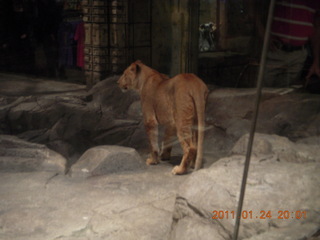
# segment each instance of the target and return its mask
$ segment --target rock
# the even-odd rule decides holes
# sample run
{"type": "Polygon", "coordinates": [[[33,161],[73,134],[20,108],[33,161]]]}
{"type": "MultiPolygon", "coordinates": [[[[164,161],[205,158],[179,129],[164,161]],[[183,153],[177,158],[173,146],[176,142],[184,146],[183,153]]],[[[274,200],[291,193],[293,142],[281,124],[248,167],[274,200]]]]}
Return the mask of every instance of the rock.
{"type": "MultiPolygon", "coordinates": [[[[261,133],[270,134],[274,134],[287,137],[291,140],[297,140],[303,138],[318,136],[320,132],[320,125],[318,124],[320,119],[320,99],[318,95],[298,93],[292,93],[283,95],[278,89],[264,89],[262,94],[257,125],[257,131],[261,133]]],[[[232,148],[235,142],[246,133],[250,131],[251,122],[253,115],[253,110],[254,106],[253,101],[256,93],[256,89],[216,89],[210,92],[208,99],[206,110],[206,120],[207,124],[220,129],[226,132],[229,138],[233,143],[228,147],[232,148]]],[[[219,140],[224,142],[224,138],[219,140]]]]}
{"type": "Polygon", "coordinates": [[[156,240],[168,239],[168,235],[171,225],[177,187],[184,181],[187,176],[176,177],[170,173],[172,166],[168,164],[161,164],[155,167],[151,167],[143,171],[129,171],[118,174],[111,174],[83,179],[71,178],[65,175],[46,172],[14,173],[0,173],[0,183],[1,200],[0,208],[0,240],[6,240],[76,240],[83,239],[102,240],[106,239],[119,240],[127,239],[156,240]]]}
{"type": "MultiPolygon", "coordinates": [[[[207,102],[206,111],[206,117],[207,123],[221,128],[222,129],[227,130],[230,128],[240,132],[238,134],[234,133],[234,137],[241,137],[243,134],[243,130],[238,130],[245,128],[248,132],[250,125],[246,122],[250,122],[252,118],[252,113],[254,105],[253,99],[254,99],[256,93],[255,89],[217,89],[209,93],[207,102]],[[240,127],[236,127],[239,122],[240,127]]],[[[278,95],[268,91],[263,91],[261,103],[270,99],[274,98],[278,95]]],[[[229,129],[230,133],[233,132],[229,129]]]]}
{"type": "Polygon", "coordinates": [[[78,96],[73,92],[63,91],[59,93],[16,98],[13,100],[6,98],[2,100],[4,106],[0,106],[1,126],[0,133],[14,134],[20,136],[25,140],[47,145],[67,158],[71,158],[75,149],[77,154],[81,154],[91,147],[102,145],[121,145],[130,147],[133,144],[138,141],[144,140],[146,146],[146,140],[142,139],[138,136],[137,140],[131,138],[138,128],[144,129],[140,124],[142,116],[140,104],[138,95],[132,91],[127,94],[121,92],[116,83],[117,77],[112,77],[100,82],[87,93],[85,98],[81,90],[78,96]],[[65,143],[69,146],[66,148],[61,143],[65,143]],[[91,96],[91,101],[88,101],[89,96],[91,96]]]}
{"type": "Polygon", "coordinates": [[[141,102],[139,101],[134,101],[129,107],[128,112],[128,116],[132,117],[132,118],[141,120],[142,118],[142,111],[141,102]]]}
{"type": "Polygon", "coordinates": [[[59,154],[49,149],[44,145],[32,143],[22,140],[14,136],[4,135],[0,135],[0,167],[1,171],[6,172],[18,172],[41,171],[47,171],[61,173],[65,173],[66,163],[66,159],[59,154]]]}
{"type": "MultiPolygon", "coordinates": [[[[135,120],[125,119],[117,119],[113,121],[111,122],[113,123],[109,123],[109,129],[104,129],[104,131],[98,131],[98,130],[94,133],[96,133],[93,137],[93,142],[97,145],[102,145],[100,144],[109,145],[128,145],[128,144],[133,133],[137,128],[139,126],[139,122],[135,120]]],[[[105,123],[106,127],[108,123],[105,123]]]]}
{"type": "Polygon", "coordinates": [[[130,171],[143,169],[144,165],[140,156],[136,151],[132,148],[117,146],[98,146],[90,149],[85,152],[75,164],[71,167],[70,172],[71,177],[86,177],[113,173],[117,173],[125,171],[130,171]]]}
{"type": "MultiPolygon", "coordinates": [[[[300,141],[303,143],[296,144],[290,141],[288,138],[275,135],[271,135],[256,133],[254,137],[254,141],[252,150],[252,154],[257,155],[269,155],[269,159],[271,156],[279,161],[294,162],[320,162],[320,151],[319,147],[315,144],[311,145],[304,144],[302,140],[300,141]]],[[[234,154],[238,154],[245,155],[247,151],[247,147],[249,136],[250,135],[246,134],[236,143],[231,152],[234,154]]],[[[315,139],[313,143],[318,143],[315,139]]],[[[309,142],[311,140],[304,140],[309,142]]]]}
{"type": "Polygon", "coordinates": [[[51,127],[55,123],[63,116],[65,111],[63,106],[53,97],[49,98],[40,96],[26,99],[25,102],[20,102],[8,110],[7,118],[8,122],[7,123],[11,131],[16,134],[26,131],[42,129],[47,129],[51,127]]]}
{"type": "MultiPolygon", "coordinates": [[[[97,83],[87,94],[81,86],[66,85],[64,91],[62,83],[55,85],[55,91],[49,94],[45,94],[49,86],[45,84],[39,89],[45,90],[44,94],[39,94],[28,97],[17,97],[7,96],[1,99],[0,116],[0,133],[7,134],[14,134],[22,137],[26,140],[50,146],[69,160],[75,154],[80,155],[91,147],[102,145],[117,145],[136,148],[145,152],[149,146],[142,119],[141,105],[138,94],[134,91],[122,92],[117,85],[118,76],[113,76],[97,83]],[[76,91],[70,92],[71,87],[76,91]],[[63,143],[68,144],[67,149],[63,143]]],[[[223,89],[213,89],[209,94],[206,111],[206,130],[204,144],[204,161],[205,167],[210,166],[215,161],[229,153],[236,142],[250,130],[253,113],[253,100],[256,93],[255,89],[223,89]]],[[[304,138],[315,137],[320,134],[319,122],[320,118],[320,98],[316,95],[293,93],[283,95],[276,89],[264,89],[262,95],[257,128],[260,133],[281,135],[293,141],[304,138]]],[[[283,157],[296,162],[296,152],[282,152],[283,157]]],[[[260,144],[267,144],[266,140],[260,144]]],[[[264,149],[268,152],[272,150],[264,149]]]]}
{"type": "MultiPolygon", "coordinates": [[[[106,174],[102,176],[83,179],[71,178],[55,172],[33,172],[11,173],[5,169],[0,175],[0,192],[5,193],[1,196],[0,213],[0,239],[30,240],[57,239],[167,239],[170,234],[170,239],[231,239],[235,221],[231,217],[237,206],[242,175],[247,138],[242,136],[249,131],[253,114],[253,99],[256,93],[255,89],[216,89],[209,94],[206,116],[207,123],[204,143],[205,169],[186,175],[177,177],[170,174],[171,164],[163,162],[157,166],[141,171],[146,166],[134,150],[116,146],[104,146],[107,144],[133,146],[144,152],[147,147],[147,138],[143,124],[139,97],[133,90],[123,94],[117,86],[116,76],[97,83],[87,94],[82,87],[65,86],[61,81],[53,92],[50,84],[28,81],[27,88],[20,86],[20,91],[11,86],[5,93],[9,94],[14,90],[14,95],[0,98],[0,132],[17,134],[26,140],[45,144],[65,156],[74,155],[74,160],[68,159],[68,167],[75,162],[70,172],[72,176],[85,177],[106,174]],[[224,218],[212,220],[214,210],[224,212],[224,218]],[[215,161],[231,152],[238,155],[223,159],[211,165],[215,161]],[[87,149],[89,149],[78,161],[74,161],[87,149]],[[179,192],[176,198],[176,191],[180,184],[179,192]],[[45,88],[35,88],[34,84],[45,88]],[[225,218],[229,210],[229,219],[225,218]]],[[[294,93],[283,95],[271,90],[263,90],[257,130],[263,134],[256,134],[243,211],[256,217],[261,217],[261,211],[272,211],[272,219],[242,219],[239,238],[248,240],[277,239],[305,239],[319,229],[319,154],[318,150],[320,129],[320,99],[318,95],[294,93]],[[278,211],[306,211],[307,219],[278,219],[278,211]]],[[[16,140],[15,149],[6,141],[0,141],[1,158],[12,164],[17,159],[10,155],[23,156],[19,167],[24,171],[37,159],[46,159],[47,148],[42,145],[16,140]]],[[[173,150],[180,148],[179,143],[173,150]]]]}
{"type": "MultiPolygon", "coordinates": [[[[319,188],[320,180],[320,163],[305,163],[279,162],[272,158],[267,160],[261,155],[254,158],[251,162],[243,208],[243,215],[245,219],[241,220],[239,239],[254,238],[264,234],[273,236],[282,231],[286,232],[288,239],[296,240],[311,236],[319,228],[320,220],[319,214],[320,206],[319,198],[320,194],[319,188]],[[281,213],[287,210],[289,214],[288,219],[278,219],[285,216],[281,213]],[[269,219],[263,212],[272,214],[269,219]],[[299,229],[300,234],[296,235],[295,229],[299,229]],[[307,218],[301,217],[301,213],[305,213],[307,218]]],[[[171,233],[171,240],[180,239],[181,229],[184,229],[183,236],[197,236],[196,239],[209,239],[208,235],[216,231],[215,239],[230,239],[233,233],[244,163],[244,156],[233,156],[219,160],[207,169],[203,169],[193,173],[181,186],[177,195],[173,218],[174,222],[171,233]],[[214,215],[213,211],[221,212],[225,215],[217,215],[219,219],[211,219],[214,215]],[[192,228],[187,227],[192,225],[202,227],[192,228]]],[[[281,237],[271,239],[285,239],[282,233],[281,237]]],[[[256,238],[260,239],[270,239],[272,238],[256,238]]]]}
{"type": "Polygon", "coordinates": [[[286,228],[274,229],[271,231],[266,232],[249,238],[244,239],[247,240],[273,240],[292,239],[302,239],[315,240],[319,240],[319,238],[309,238],[311,236],[315,229],[319,228],[320,227],[313,223],[306,223],[302,225],[298,224],[292,225],[286,228]],[[307,232],[312,233],[306,235],[306,231],[307,232]],[[308,238],[306,238],[307,235],[308,238]]]}
{"type": "Polygon", "coordinates": [[[106,79],[97,83],[88,93],[88,98],[90,97],[93,101],[89,102],[97,108],[106,109],[111,108],[115,115],[120,117],[126,115],[128,109],[133,102],[139,100],[139,96],[137,92],[130,90],[124,93],[121,90],[118,86],[117,81],[119,78],[119,76],[114,76],[106,79]]]}
{"type": "Polygon", "coordinates": [[[195,240],[193,239],[210,240],[212,239],[217,240],[223,240],[228,239],[228,235],[224,232],[222,227],[218,225],[214,225],[210,223],[199,218],[196,218],[187,216],[184,218],[176,224],[174,224],[174,230],[169,237],[169,239],[174,239],[195,240]]]}
{"type": "Polygon", "coordinates": [[[203,146],[204,146],[204,160],[203,158],[204,167],[209,167],[213,163],[219,159],[228,155],[231,149],[231,147],[229,147],[234,145],[234,139],[232,136],[228,135],[226,131],[217,127],[208,126],[205,132],[205,138],[203,146]]]}
{"type": "Polygon", "coordinates": [[[229,124],[226,130],[227,134],[227,135],[238,138],[239,136],[243,136],[244,134],[248,133],[252,122],[247,119],[232,119],[234,120],[230,120],[229,124]]]}
{"type": "Polygon", "coordinates": [[[0,93],[7,96],[31,96],[29,95],[56,94],[67,93],[70,95],[77,95],[82,94],[86,89],[85,85],[70,83],[59,81],[45,79],[41,79],[33,77],[13,75],[1,74],[1,86],[0,93]]]}
{"type": "Polygon", "coordinates": [[[320,99],[318,95],[295,93],[292,94],[280,95],[262,102],[260,107],[257,127],[257,131],[270,134],[276,134],[281,136],[285,136],[292,140],[320,135],[320,127],[318,123],[320,119],[320,99]]]}
{"type": "Polygon", "coordinates": [[[53,150],[60,153],[60,154],[66,158],[75,154],[75,151],[71,145],[67,142],[61,140],[57,140],[48,143],[48,147],[53,150]]]}
{"type": "Polygon", "coordinates": [[[150,148],[149,142],[145,129],[144,123],[140,121],[139,125],[135,126],[135,127],[131,136],[129,146],[130,146],[136,149],[147,150],[149,151],[149,146],[150,148]]]}
{"type": "Polygon", "coordinates": [[[320,144],[320,136],[312,136],[314,137],[309,137],[300,139],[296,142],[299,143],[303,144],[312,145],[319,146],[320,144]]]}

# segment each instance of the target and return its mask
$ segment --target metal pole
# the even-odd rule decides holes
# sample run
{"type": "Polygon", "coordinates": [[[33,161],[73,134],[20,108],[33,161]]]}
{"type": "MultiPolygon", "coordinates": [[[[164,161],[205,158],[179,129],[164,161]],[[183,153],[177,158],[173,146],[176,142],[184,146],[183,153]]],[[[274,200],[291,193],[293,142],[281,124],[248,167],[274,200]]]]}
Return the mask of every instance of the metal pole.
{"type": "Polygon", "coordinates": [[[258,75],[257,90],[254,109],[254,115],[252,120],[249,139],[248,143],[246,156],[244,168],[242,181],[239,200],[238,205],[235,226],[234,231],[233,240],[237,240],[239,231],[242,210],[244,197],[245,193],[247,179],[249,168],[252,149],[258,114],[261,96],[261,91],[266,62],[266,57],[269,44],[270,32],[273,14],[275,0],[271,0],[269,7],[268,18],[265,33],[263,47],[260,62],[259,74],[258,75]]]}

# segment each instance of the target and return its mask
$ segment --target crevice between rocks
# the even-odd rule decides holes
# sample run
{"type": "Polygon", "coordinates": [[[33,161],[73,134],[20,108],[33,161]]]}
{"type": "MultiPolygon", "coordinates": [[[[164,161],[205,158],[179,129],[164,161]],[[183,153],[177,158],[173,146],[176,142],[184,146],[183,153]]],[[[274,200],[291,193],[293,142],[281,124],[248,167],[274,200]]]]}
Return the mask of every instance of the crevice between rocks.
{"type": "MultiPolygon", "coordinates": [[[[176,201],[176,205],[184,205],[190,209],[197,216],[202,220],[209,223],[213,224],[217,224],[230,238],[231,240],[232,236],[232,233],[222,225],[223,224],[216,219],[212,219],[212,217],[209,221],[206,216],[199,210],[194,206],[187,201],[188,200],[180,196],[177,196],[176,201]]],[[[181,215],[181,218],[175,218],[173,215],[173,222],[171,232],[175,227],[175,226],[179,221],[181,219],[187,216],[190,216],[187,214],[183,214],[185,215],[181,215]]],[[[177,207],[174,208],[177,209],[177,207]]]]}

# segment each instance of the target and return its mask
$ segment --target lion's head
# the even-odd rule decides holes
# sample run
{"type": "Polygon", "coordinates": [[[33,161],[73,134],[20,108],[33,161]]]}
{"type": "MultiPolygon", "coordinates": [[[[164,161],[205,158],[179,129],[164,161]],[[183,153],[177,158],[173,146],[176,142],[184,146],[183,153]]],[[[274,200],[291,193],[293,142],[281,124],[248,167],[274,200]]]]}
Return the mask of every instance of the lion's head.
{"type": "Polygon", "coordinates": [[[138,76],[140,72],[141,68],[139,64],[141,64],[141,62],[139,61],[135,61],[137,62],[132,63],[123,73],[122,75],[117,82],[119,87],[123,90],[134,89],[134,90],[138,90],[138,76]]]}

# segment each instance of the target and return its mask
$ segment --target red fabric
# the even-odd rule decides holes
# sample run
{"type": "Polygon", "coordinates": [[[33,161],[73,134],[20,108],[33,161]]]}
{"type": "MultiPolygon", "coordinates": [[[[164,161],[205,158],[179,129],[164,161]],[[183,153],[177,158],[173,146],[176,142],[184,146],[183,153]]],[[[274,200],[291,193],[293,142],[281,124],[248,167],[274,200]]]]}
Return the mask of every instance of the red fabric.
{"type": "Polygon", "coordinates": [[[78,24],[76,28],[74,39],[75,40],[77,41],[77,66],[83,68],[84,66],[84,50],[85,34],[84,23],[82,22],[78,24]]]}
{"type": "Polygon", "coordinates": [[[279,38],[285,43],[290,44],[296,46],[301,46],[305,44],[313,33],[314,29],[313,25],[314,21],[314,17],[316,12],[320,7],[320,0],[277,0],[275,5],[273,22],[271,30],[271,34],[275,37],[279,38]]]}

